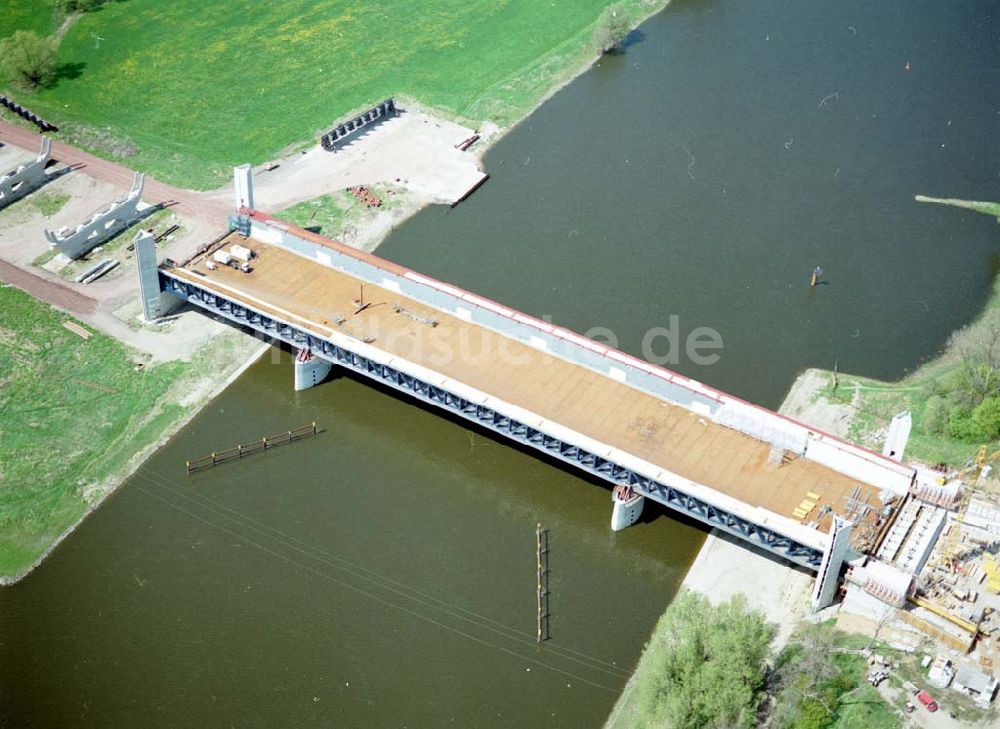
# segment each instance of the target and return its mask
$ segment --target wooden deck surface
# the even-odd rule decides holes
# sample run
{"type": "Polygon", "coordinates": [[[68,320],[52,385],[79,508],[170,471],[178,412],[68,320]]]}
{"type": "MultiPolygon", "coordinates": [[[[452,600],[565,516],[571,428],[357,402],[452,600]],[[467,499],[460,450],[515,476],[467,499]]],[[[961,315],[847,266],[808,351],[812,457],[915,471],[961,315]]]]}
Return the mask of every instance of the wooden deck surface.
{"type": "Polygon", "coordinates": [[[323,336],[337,330],[368,341],[378,348],[421,365],[716,490],[790,518],[811,491],[820,497],[800,522],[818,521],[824,531],[829,528],[830,516],[817,516],[825,504],[844,516],[849,512],[849,496],[859,486],[862,500],[872,508],[867,520],[870,524],[882,506],[873,488],[811,461],[796,459],[779,467],[768,463],[769,445],[616,380],[521,343],[486,328],[452,316],[367,282],[362,289],[366,309],[355,311],[362,294],[360,280],[258,240],[242,241],[233,235],[232,241],[248,245],[258,254],[248,275],[224,266],[210,272],[201,258],[187,265],[205,276],[179,272],[201,286],[222,283],[228,296],[292,321],[323,336]],[[435,327],[417,318],[437,321],[435,327]]]}

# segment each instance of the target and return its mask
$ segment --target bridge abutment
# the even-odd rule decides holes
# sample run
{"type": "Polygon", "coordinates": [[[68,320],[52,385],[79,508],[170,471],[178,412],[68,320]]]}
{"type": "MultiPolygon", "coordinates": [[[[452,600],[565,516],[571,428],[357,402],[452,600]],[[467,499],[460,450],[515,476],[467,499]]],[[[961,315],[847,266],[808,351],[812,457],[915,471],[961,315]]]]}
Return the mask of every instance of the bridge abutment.
{"type": "Polygon", "coordinates": [[[333,364],[312,354],[307,347],[299,350],[294,363],[294,371],[295,375],[294,386],[295,391],[305,390],[321,383],[330,374],[333,364]]]}

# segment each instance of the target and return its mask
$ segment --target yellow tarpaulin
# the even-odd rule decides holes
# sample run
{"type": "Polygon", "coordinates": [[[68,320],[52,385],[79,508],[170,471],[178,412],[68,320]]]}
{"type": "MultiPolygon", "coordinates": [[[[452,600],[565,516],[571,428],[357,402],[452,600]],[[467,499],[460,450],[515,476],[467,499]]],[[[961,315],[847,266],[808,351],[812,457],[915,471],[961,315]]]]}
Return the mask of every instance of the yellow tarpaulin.
{"type": "Polygon", "coordinates": [[[992,592],[996,594],[1000,594],[1000,567],[993,556],[987,556],[984,560],[984,570],[987,576],[985,586],[992,592]]]}

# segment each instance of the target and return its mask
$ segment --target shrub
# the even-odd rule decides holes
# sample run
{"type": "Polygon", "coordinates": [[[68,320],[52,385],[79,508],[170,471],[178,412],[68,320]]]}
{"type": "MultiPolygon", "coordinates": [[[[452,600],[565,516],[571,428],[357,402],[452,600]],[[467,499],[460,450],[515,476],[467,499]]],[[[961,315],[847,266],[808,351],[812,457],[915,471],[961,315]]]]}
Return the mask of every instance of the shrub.
{"type": "Polygon", "coordinates": [[[1000,434],[1000,396],[992,396],[987,398],[972,411],[972,421],[982,440],[995,440],[1000,434]]]}
{"type": "Polygon", "coordinates": [[[44,38],[33,32],[27,31],[18,31],[0,42],[0,64],[9,80],[16,85],[29,90],[34,90],[48,83],[53,77],[55,65],[56,43],[52,38],[44,38]]]}
{"type": "Polygon", "coordinates": [[[948,432],[951,437],[959,440],[968,441],[977,441],[981,439],[977,428],[972,416],[972,409],[967,405],[961,404],[953,407],[949,413],[948,422],[948,432]]]}
{"type": "Polygon", "coordinates": [[[924,432],[934,435],[942,435],[947,434],[949,422],[949,405],[945,398],[938,395],[933,395],[927,400],[921,421],[924,432]]]}
{"type": "Polygon", "coordinates": [[[652,649],[655,653],[650,665],[653,673],[648,684],[642,687],[642,706],[647,726],[670,726],[679,729],[701,729],[707,727],[751,727],[755,725],[756,712],[765,680],[765,660],[777,627],[765,621],[761,613],[747,610],[741,596],[715,607],[697,593],[685,592],[672,603],[661,620],[652,649]]]}
{"type": "Polygon", "coordinates": [[[599,20],[595,32],[595,38],[599,51],[603,53],[612,53],[621,50],[621,45],[630,33],[632,23],[622,5],[613,5],[606,9],[599,20]]]}
{"type": "Polygon", "coordinates": [[[87,12],[95,9],[104,4],[107,0],[57,0],[57,8],[67,13],[82,12],[87,12]]]}

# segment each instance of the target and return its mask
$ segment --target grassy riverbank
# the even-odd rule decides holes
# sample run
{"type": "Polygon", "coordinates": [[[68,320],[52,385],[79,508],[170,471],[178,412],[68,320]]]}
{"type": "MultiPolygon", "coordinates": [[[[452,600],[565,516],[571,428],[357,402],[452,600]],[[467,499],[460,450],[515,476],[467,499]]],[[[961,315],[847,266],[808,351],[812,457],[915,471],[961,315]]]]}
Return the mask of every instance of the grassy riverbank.
{"type": "MultiPolygon", "coordinates": [[[[62,138],[179,186],[206,189],[225,183],[234,163],[260,163],[311,139],[341,116],[391,95],[405,95],[444,115],[508,126],[522,119],[552,90],[579,73],[596,55],[595,25],[612,0],[561,0],[538,3],[497,3],[490,1],[401,0],[388,6],[337,0],[300,0],[255,4],[251,12],[239,0],[218,0],[209,8],[198,0],[180,0],[166,5],[154,0],[109,3],[76,19],[60,43],[56,82],[34,94],[13,90],[17,99],[60,126],[62,138]]],[[[22,26],[37,30],[48,4],[32,0],[9,0],[0,16],[11,30],[22,26]]],[[[665,0],[622,0],[617,3],[635,23],[667,4],[665,0]]]]}
{"type": "Polygon", "coordinates": [[[245,337],[236,333],[217,338],[191,362],[171,362],[148,367],[145,358],[115,340],[97,333],[86,340],[62,326],[73,319],[10,286],[0,289],[0,532],[0,583],[13,581],[26,572],[142,459],[212,394],[203,381],[231,373],[251,352],[245,337]],[[203,395],[188,402],[201,388],[203,395]]]}

